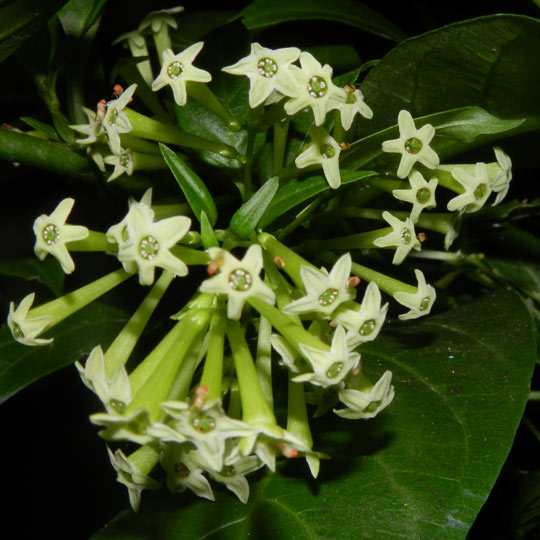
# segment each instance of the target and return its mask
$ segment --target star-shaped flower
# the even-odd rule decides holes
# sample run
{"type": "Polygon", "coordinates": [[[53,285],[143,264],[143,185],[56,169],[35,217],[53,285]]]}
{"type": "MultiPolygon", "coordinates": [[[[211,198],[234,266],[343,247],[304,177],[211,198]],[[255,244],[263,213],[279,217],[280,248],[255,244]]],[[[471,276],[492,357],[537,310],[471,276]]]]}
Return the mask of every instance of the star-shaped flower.
{"type": "Polygon", "coordinates": [[[75,202],[73,198],[67,198],[61,201],[51,215],[42,215],[37,218],[34,223],[33,228],[36,238],[34,247],[34,251],[37,257],[42,260],[49,254],[53,255],[60,263],[64,272],[67,274],[71,273],[75,268],[74,262],[69,254],[66,243],[84,239],[88,237],[89,232],[87,228],[83,226],[65,224],[75,202]]]}
{"type": "Polygon", "coordinates": [[[373,117],[373,112],[369,106],[365,103],[363,94],[360,90],[352,87],[346,87],[340,94],[336,94],[331,103],[330,108],[339,110],[341,122],[344,130],[349,130],[356,114],[359,114],[365,118],[370,119],[373,117]]]}
{"type": "Polygon", "coordinates": [[[341,325],[336,328],[332,341],[330,351],[314,348],[300,343],[300,349],[302,354],[311,365],[313,369],[313,373],[307,373],[294,377],[293,381],[308,381],[315,385],[325,387],[338,385],[345,377],[358,363],[361,355],[355,352],[350,352],[345,331],[341,325]]]}
{"type": "Polygon", "coordinates": [[[256,244],[250,246],[241,261],[222,248],[211,248],[207,250],[210,256],[218,268],[218,274],[202,282],[199,291],[217,294],[224,294],[228,295],[227,314],[228,319],[239,319],[245,302],[250,297],[257,297],[272,306],[275,302],[275,294],[261,279],[259,275],[263,265],[262,248],[256,244]]]}
{"type": "Polygon", "coordinates": [[[316,126],[321,125],[324,121],[327,111],[331,109],[332,99],[341,94],[340,90],[332,81],[332,68],[326,64],[323,66],[309,53],[304,51],[300,54],[300,58],[301,69],[294,65],[289,66],[295,77],[300,91],[297,96],[293,97],[286,102],[284,106],[285,110],[288,115],[292,115],[305,108],[311,107],[314,115],[316,126]]]}
{"type": "Polygon", "coordinates": [[[162,66],[160,73],[156,79],[152,82],[152,90],[157,91],[167,85],[171,86],[176,104],[183,107],[187,102],[186,81],[205,82],[209,82],[212,78],[210,73],[204,70],[195,67],[191,64],[195,58],[199,53],[205,42],[199,42],[192,45],[176,56],[170,48],[163,51],[162,66]]]}
{"type": "Polygon", "coordinates": [[[450,200],[447,205],[448,211],[456,211],[463,210],[467,213],[473,213],[480,210],[484,205],[488,198],[492,190],[489,179],[488,169],[486,163],[478,162],[475,167],[475,172],[474,176],[459,167],[452,169],[451,173],[454,178],[463,188],[464,192],[450,200]]]}
{"type": "Polygon", "coordinates": [[[16,310],[14,302],[10,302],[9,312],[7,320],[8,327],[10,328],[13,338],[20,343],[29,346],[34,346],[47,344],[52,342],[53,338],[48,339],[38,338],[38,337],[48,325],[52,317],[47,315],[33,318],[28,318],[28,313],[33,303],[35,297],[35,293],[31,293],[23,298],[16,310]]]}
{"type": "Polygon", "coordinates": [[[295,165],[299,168],[303,168],[312,165],[321,165],[326,179],[331,188],[337,189],[341,184],[341,180],[339,168],[339,157],[341,150],[340,145],[322,128],[313,126],[308,130],[313,142],[305,151],[298,155],[295,161],[295,165]]]}
{"type": "Polygon", "coordinates": [[[107,110],[102,122],[102,125],[108,136],[109,145],[113,154],[120,154],[121,148],[120,134],[130,132],[132,128],[131,124],[123,110],[130,102],[136,89],[137,85],[133,84],[126,89],[117,99],[112,100],[107,103],[107,110]]]}
{"type": "Polygon", "coordinates": [[[301,266],[300,271],[300,276],[306,292],[305,296],[286,305],[282,310],[285,314],[296,314],[310,312],[317,312],[322,313],[328,317],[341,303],[352,299],[355,295],[347,285],[350,274],[352,261],[349,252],[338,259],[328,275],[327,270],[322,271],[316,270],[307,266],[301,266]]]}
{"type": "Polygon", "coordinates": [[[133,172],[133,159],[131,151],[122,149],[119,154],[112,154],[104,158],[104,163],[108,165],[114,165],[114,169],[112,173],[107,180],[107,182],[110,182],[124,174],[131,176],[133,172]]]}
{"type": "Polygon", "coordinates": [[[381,294],[379,288],[375,282],[370,282],[366,289],[359,311],[349,310],[338,310],[333,319],[343,325],[349,332],[348,336],[349,348],[353,348],[362,343],[374,340],[377,336],[384,322],[388,308],[388,303],[381,307],[381,294]]]}
{"type": "Polygon", "coordinates": [[[401,110],[398,116],[398,123],[400,135],[398,139],[390,140],[383,142],[382,146],[383,152],[401,153],[401,158],[397,173],[400,178],[404,178],[408,176],[415,163],[418,162],[431,169],[436,168],[439,164],[439,158],[437,154],[429,145],[432,139],[435,134],[435,130],[431,124],[427,124],[417,130],[413,119],[410,113],[405,110],[401,110]]]}
{"type": "Polygon", "coordinates": [[[427,182],[419,171],[412,171],[408,178],[412,189],[398,190],[393,190],[392,193],[396,199],[412,203],[413,205],[410,216],[411,220],[416,223],[420,214],[423,209],[428,209],[436,207],[435,195],[435,191],[438,184],[438,179],[434,178],[427,182]]]}
{"type": "Polygon", "coordinates": [[[87,136],[83,139],[76,139],[76,143],[83,145],[96,143],[99,135],[103,132],[103,128],[101,120],[98,117],[96,111],[83,107],[83,110],[88,119],[88,124],[69,125],[72,130],[87,136]]]}
{"type": "Polygon", "coordinates": [[[373,244],[378,247],[396,247],[396,251],[393,258],[392,263],[397,265],[402,262],[413,248],[417,250],[421,249],[420,241],[417,239],[413,222],[408,216],[404,222],[400,220],[389,212],[385,211],[382,216],[393,229],[390,233],[373,241],[373,244]]]}
{"type": "Polygon", "coordinates": [[[222,469],[225,450],[225,443],[227,439],[252,435],[254,431],[252,427],[241,421],[228,417],[224,412],[218,399],[206,403],[200,408],[181,401],[170,401],[162,403],[162,409],[173,419],[166,423],[173,433],[168,436],[162,437],[166,433],[161,428],[162,424],[156,423],[146,431],[154,437],[159,434],[164,441],[180,442],[174,433],[179,433],[184,440],[189,441],[197,447],[198,452],[209,465],[211,469],[218,471],[222,469]],[[153,427],[156,427],[161,430],[157,433],[153,427]]]}
{"type": "Polygon", "coordinates": [[[386,371],[372,388],[360,390],[351,388],[347,389],[343,389],[339,391],[339,399],[348,407],[344,409],[334,409],[334,413],[341,417],[348,419],[367,419],[375,417],[381,411],[389,405],[393,399],[394,395],[394,388],[391,384],[392,374],[390,371],[386,371]]]}
{"type": "Polygon", "coordinates": [[[137,511],[140,505],[141,492],[145,489],[158,489],[159,483],[150,477],[138,471],[121,450],[117,449],[114,453],[108,448],[109,456],[111,463],[117,474],[117,481],[127,487],[130,503],[134,511],[137,511]]]}
{"type": "Polygon", "coordinates": [[[179,27],[173,16],[184,11],[184,7],[180,6],[171,8],[165,9],[150,12],[142,21],[139,26],[139,30],[150,28],[153,33],[157,33],[161,31],[162,27],[165,25],[175,29],[179,27]]]}
{"type": "Polygon", "coordinates": [[[99,432],[100,437],[110,441],[128,441],[142,445],[152,442],[153,438],[147,432],[150,425],[150,416],[148,410],[144,409],[140,409],[127,415],[117,411],[123,410],[123,406],[116,411],[102,413],[98,413],[90,415],[90,420],[93,424],[106,427],[99,432]]]}
{"type": "Polygon", "coordinates": [[[416,293],[407,293],[403,291],[399,291],[393,294],[394,299],[404,306],[409,308],[411,310],[404,314],[398,315],[401,320],[414,319],[428,314],[431,310],[433,304],[436,298],[436,291],[432,286],[427,284],[423,273],[419,270],[415,268],[415,273],[418,284],[416,293]]]}
{"type": "Polygon", "coordinates": [[[510,158],[500,147],[495,147],[494,150],[496,158],[498,163],[499,169],[497,173],[490,184],[492,191],[497,193],[496,199],[492,205],[494,206],[500,203],[508,193],[510,181],[512,180],[512,163],[510,158]]]}
{"type": "Polygon", "coordinates": [[[289,69],[290,64],[299,58],[300,49],[292,47],[273,50],[263,47],[257,43],[252,43],[250,55],[231,65],[221,69],[226,72],[235,75],[245,75],[250,79],[249,102],[251,108],[255,108],[266,100],[274,90],[284,95],[291,97],[297,95],[299,91],[295,77],[289,69]]]}
{"type": "Polygon", "coordinates": [[[170,271],[177,276],[184,276],[188,274],[188,269],[184,262],[172,254],[170,250],[188,231],[191,225],[191,219],[184,216],[177,216],[154,222],[149,212],[137,205],[132,205],[128,214],[126,226],[129,239],[119,246],[118,258],[125,268],[132,269],[135,264],[138,269],[140,285],[151,285],[154,280],[154,271],[157,266],[170,271]]]}

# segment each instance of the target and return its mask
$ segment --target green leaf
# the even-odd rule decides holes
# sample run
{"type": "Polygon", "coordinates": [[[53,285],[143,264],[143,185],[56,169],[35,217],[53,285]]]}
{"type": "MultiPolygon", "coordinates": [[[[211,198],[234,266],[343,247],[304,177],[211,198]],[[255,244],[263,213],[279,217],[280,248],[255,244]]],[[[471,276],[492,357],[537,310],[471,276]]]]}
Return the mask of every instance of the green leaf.
{"type": "Polygon", "coordinates": [[[93,540],[208,539],[230,540],[289,538],[297,540],[356,538],[379,540],[389,538],[429,539],[434,538],[463,539],[488,495],[508,454],[526,403],[535,359],[529,316],[521,301],[514,295],[504,292],[483,299],[449,313],[403,324],[390,325],[380,338],[361,347],[363,368],[373,381],[387,369],[392,370],[396,395],[393,403],[375,419],[366,421],[349,421],[330,416],[313,422],[315,447],[330,454],[333,460],[321,462],[321,473],[317,481],[311,480],[304,460],[292,460],[276,474],[268,474],[261,480],[253,483],[249,504],[242,505],[231,494],[218,491],[215,503],[195,499],[193,495],[145,494],[140,513],[124,512],[94,536],[93,540]]]}
{"type": "MultiPolygon", "coordinates": [[[[468,150],[497,140],[503,137],[532,130],[538,129],[540,123],[524,121],[526,119],[504,119],[496,117],[477,107],[468,107],[441,112],[415,119],[417,129],[426,124],[430,124],[437,130],[431,145],[438,154],[442,161],[468,150]]],[[[397,125],[366,137],[354,143],[341,162],[344,167],[351,168],[363,167],[367,164],[378,167],[383,167],[393,162],[397,166],[399,159],[399,154],[383,152],[382,145],[383,141],[399,138],[399,131],[397,125]]]]}
{"type": "Polygon", "coordinates": [[[243,238],[247,238],[254,230],[263,214],[271,203],[274,196],[279,186],[279,181],[278,177],[272,177],[260,187],[255,194],[236,211],[231,220],[229,225],[232,232],[243,238]]]}
{"type": "Polygon", "coordinates": [[[491,268],[496,276],[503,279],[516,287],[521,293],[534,299],[540,303],[540,265],[530,262],[519,260],[499,259],[501,258],[486,257],[483,261],[491,268]]]}
{"type": "Polygon", "coordinates": [[[166,146],[160,143],[160,149],[165,160],[170,169],[182,190],[194,214],[200,222],[201,220],[201,212],[205,212],[212,226],[214,225],[217,219],[217,210],[214,202],[212,196],[199,176],[186,165],[181,158],[166,146]]]}
{"type": "Polygon", "coordinates": [[[59,20],[66,34],[71,36],[82,37],[86,31],[94,23],[101,12],[107,0],[69,0],[58,13],[59,20]]]}
{"type": "Polygon", "coordinates": [[[323,0],[297,0],[293,2],[286,0],[254,0],[240,14],[249,30],[264,28],[291,21],[320,19],[338,22],[357,28],[394,41],[399,41],[407,37],[405,33],[385,18],[361,3],[353,0],[334,0],[330,2],[323,0]]]}
{"type": "Polygon", "coordinates": [[[124,312],[100,303],[94,302],[57,326],[51,332],[47,332],[45,337],[54,337],[54,342],[48,345],[31,347],[17,343],[12,337],[9,329],[6,324],[0,331],[0,403],[6,400],[24,387],[50,373],[82,358],[86,355],[99,343],[105,348],[114,338],[128,319],[124,312]]]}
{"type": "Polygon", "coordinates": [[[66,0],[18,0],[0,5],[0,63],[16,51],[17,48],[21,45],[43,26],[47,23],[47,21],[62,5],[66,3],[66,0]]]}
{"type": "Polygon", "coordinates": [[[62,294],[65,275],[61,267],[56,259],[50,257],[40,262],[37,258],[33,258],[4,261],[0,261],[0,274],[8,276],[12,276],[28,280],[36,280],[48,286],[57,298],[62,294]]]}
{"type": "Polygon", "coordinates": [[[207,217],[206,212],[202,211],[200,216],[201,232],[201,241],[204,249],[206,250],[212,247],[219,247],[219,243],[217,239],[214,231],[207,217]]]}
{"type": "Polygon", "coordinates": [[[54,127],[50,125],[30,117],[20,117],[20,120],[24,122],[31,127],[47,136],[47,138],[57,142],[60,140],[56,131],[54,127]]]}
{"type": "MultiPolygon", "coordinates": [[[[286,212],[291,209],[314,196],[327,191],[331,189],[326,180],[323,176],[315,176],[305,179],[293,179],[278,190],[259,223],[260,227],[264,228],[286,212]]],[[[348,184],[377,174],[372,171],[349,171],[341,170],[341,177],[342,185],[348,184]]]]}
{"type": "Polygon", "coordinates": [[[505,118],[524,118],[531,115],[538,116],[538,104],[540,97],[540,72],[537,68],[540,55],[540,21],[520,15],[492,15],[449,25],[407,40],[399,44],[391,51],[368,73],[360,87],[368,104],[374,112],[373,120],[360,119],[357,123],[357,138],[394,124],[401,109],[407,109],[414,117],[426,115],[444,110],[468,106],[482,107],[493,115],[505,118]]]}

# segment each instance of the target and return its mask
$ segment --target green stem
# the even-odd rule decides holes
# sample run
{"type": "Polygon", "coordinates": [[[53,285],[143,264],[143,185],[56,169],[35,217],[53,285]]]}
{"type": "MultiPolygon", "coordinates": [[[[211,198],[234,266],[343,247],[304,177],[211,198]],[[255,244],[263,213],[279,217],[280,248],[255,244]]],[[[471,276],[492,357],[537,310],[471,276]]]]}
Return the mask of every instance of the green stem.
{"type": "Polygon", "coordinates": [[[169,168],[161,156],[154,155],[144,154],[137,152],[132,152],[133,167],[133,171],[143,170],[148,171],[161,170],[165,170],[169,168]]]}
{"type": "Polygon", "coordinates": [[[184,246],[176,245],[169,250],[175,256],[182,260],[185,264],[190,265],[208,265],[211,260],[209,256],[206,252],[189,248],[184,246]]]}
{"type": "Polygon", "coordinates": [[[241,399],[243,415],[243,420],[254,425],[264,424],[275,425],[276,421],[272,410],[269,406],[261,389],[257,372],[250,352],[244,337],[243,332],[238,321],[229,320],[227,326],[227,335],[235,365],[241,399]]]}
{"type": "Polygon", "coordinates": [[[107,350],[105,354],[105,365],[107,378],[111,378],[118,367],[125,364],[139,339],[147,323],[165,292],[172,281],[174,277],[173,273],[165,270],[161,275],[143,301],[124,327],[107,350]]]}
{"type": "Polygon", "coordinates": [[[341,115],[339,110],[335,110],[334,119],[335,119],[333,128],[332,133],[332,137],[339,143],[345,141],[346,137],[346,132],[343,127],[341,120],[341,115]]]}
{"type": "Polygon", "coordinates": [[[140,138],[158,141],[164,143],[173,144],[178,146],[213,152],[225,157],[232,158],[237,158],[238,154],[234,148],[228,145],[221,143],[207,140],[197,136],[180,131],[178,127],[167,125],[148,117],[130,109],[127,108],[123,110],[132,126],[131,134],[140,138]]]}
{"type": "Polygon", "coordinates": [[[270,339],[271,335],[272,327],[269,321],[265,318],[261,316],[259,320],[259,326],[255,365],[257,371],[262,392],[270,408],[273,409],[272,373],[271,357],[272,347],[270,339]]]}
{"type": "Polygon", "coordinates": [[[203,83],[191,81],[187,83],[187,91],[190,97],[192,97],[197,101],[210,110],[223,120],[229,129],[234,132],[241,130],[241,124],[230,112],[209,88],[207,84],[203,83]]]}
{"type": "Polygon", "coordinates": [[[160,66],[163,58],[163,51],[171,48],[171,42],[169,34],[169,28],[166,23],[162,23],[159,28],[158,32],[153,32],[153,37],[159,62],[160,66]]]}
{"type": "Polygon", "coordinates": [[[215,399],[221,399],[221,391],[223,371],[224,343],[225,342],[226,318],[222,309],[219,309],[212,314],[210,324],[208,349],[200,385],[208,388],[206,396],[206,401],[211,401],[215,399]]]}
{"type": "Polygon", "coordinates": [[[373,242],[377,239],[383,237],[393,231],[392,226],[356,234],[317,241],[312,241],[303,245],[303,247],[319,250],[321,248],[344,249],[358,249],[375,248],[373,242]]]}
{"type": "Polygon", "coordinates": [[[46,315],[51,317],[46,329],[49,329],[107,292],[124,281],[132,275],[127,273],[121,268],[85,286],[54,300],[30,310],[28,314],[28,318],[40,317],[46,315]]]}
{"type": "Polygon", "coordinates": [[[126,148],[136,152],[152,155],[161,156],[161,152],[158,146],[154,143],[149,142],[146,140],[135,136],[130,133],[120,134],[122,148],[126,148]]]}
{"type": "Polygon", "coordinates": [[[538,442],[540,443],[540,433],[534,424],[525,416],[524,415],[523,420],[525,424],[529,429],[538,442]]]}
{"type": "Polygon", "coordinates": [[[248,130],[245,156],[245,160],[243,166],[244,177],[243,188],[244,186],[243,200],[246,201],[250,198],[253,193],[252,172],[252,168],[253,152],[255,140],[256,132],[252,130],[248,130]]]}
{"type": "Polygon", "coordinates": [[[273,153],[272,176],[277,176],[283,167],[285,155],[288,131],[290,122],[288,118],[276,122],[273,126],[273,153]]]}
{"type": "Polygon", "coordinates": [[[287,431],[298,437],[311,449],[313,441],[310,429],[304,392],[304,386],[302,382],[295,382],[291,380],[295,375],[289,371],[288,395],[287,431]]]}
{"type": "Polygon", "coordinates": [[[89,236],[85,239],[67,243],[66,245],[69,249],[70,252],[96,252],[101,251],[110,252],[114,252],[118,250],[118,245],[114,242],[110,242],[108,241],[105,233],[89,230],[89,236]]]}
{"type": "Polygon", "coordinates": [[[160,453],[158,444],[153,443],[149,443],[142,446],[127,457],[137,471],[145,475],[149,475],[159,460],[160,453]]]}

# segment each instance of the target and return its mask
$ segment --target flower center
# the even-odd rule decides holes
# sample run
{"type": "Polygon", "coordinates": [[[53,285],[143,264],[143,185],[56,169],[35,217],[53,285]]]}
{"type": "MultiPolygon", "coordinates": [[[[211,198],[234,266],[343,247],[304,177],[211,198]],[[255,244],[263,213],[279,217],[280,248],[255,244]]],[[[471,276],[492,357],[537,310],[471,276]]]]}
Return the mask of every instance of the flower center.
{"type": "Polygon", "coordinates": [[[370,402],[368,406],[363,410],[366,412],[375,412],[380,405],[381,401],[380,400],[378,401],[374,401],[370,402]]]}
{"type": "Polygon", "coordinates": [[[128,168],[130,161],[130,157],[127,151],[123,153],[122,153],[119,159],[121,167],[126,168],[128,168]]]}
{"type": "Polygon", "coordinates": [[[179,462],[174,465],[174,472],[179,476],[182,478],[186,478],[189,474],[190,473],[189,469],[184,463],[180,462],[179,462]]]}
{"type": "Polygon", "coordinates": [[[167,75],[168,75],[170,79],[177,79],[181,76],[182,76],[184,69],[183,65],[180,62],[176,61],[172,63],[167,67],[167,75]]]}
{"type": "Polygon", "coordinates": [[[139,244],[139,253],[142,258],[146,260],[151,260],[155,258],[159,252],[160,246],[157,240],[153,236],[149,235],[141,240],[139,244]]]}
{"type": "Polygon", "coordinates": [[[278,70],[278,66],[276,62],[270,58],[263,58],[257,62],[258,73],[262,76],[268,78],[272,77],[276,74],[278,70]]]}
{"type": "Polygon", "coordinates": [[[364,322],[361,326],[359,331],[360,335],[365,336],[369,335],[372,333],[376,326],[376,320],[374,319],[369,319],[364,322]]]}
{"type": "Polygon", "coordinates": [[[480,183],[474,191],[473,194],[475,199],[478,200],[484,198],[487,192],[487,185],[484,183],[480,183]]]}
{"type": "Polygon", "coordinates": [[[110,399],[109,404],[114,410],[120,414],[122,414],[125,412],[126,406],[125,402],[115,399],[110,399]]]}
{"type": "Polygon", "coordinates": [[[344,362],[334,362],[330,367],[325,375],[329,378],[335,378],[340,374],[343,369],[344,365],[344,362]]]}
{"type": "Polygon", "coordinates": [[[316,98],[320,98],[325,96],[327,92],[327,84],[324,78],[317,76],[312,76],[309,81],[307,87],[308,92],[311,97],[316,98]]]}
{"type": "Polygon", "coordinates": [[[192,420],[192,425],[198,432],[203,433],[208,433],[214,430],[216,426],[216,422],[213,417],[205,414],[203,414],[196,417],[192,420]]]}
{"type": "Polygon", "coordinates": [[[329,144],[324,144],[319,147],[319,151],[322,157],[326,159],[330,159],[334,157],[336,153],[335,149],[329,144]]]}
{"type": "Polygon", "coordinates": [[[127,225],[124,225],[121,232],[121,239],[125,242],[127,242],[129,239],[129,235],[127,225]]]}
{"type": "Polygon", "coordinates": [[[237,473],[235,468],[231,465],[228,465],[223,467],[220,473],[223,476],[228,477],[232,477],[236,475],[237,473]]]}
{"type": "Polygon", "coordinates": [[[108,123],[109,121],[109,125],[115,125],[116,122],[119,116],[119,113],[116,107],[112,107],[111,114],[110,112],[108,123]]]}
{"type": "Polygon", "coordinates": [[[430,200],[431,194],[430,190],[427,188],[421,188],[417,190],[416,195],[416,200],[421,204],[425,204],[430,200]]]}
{"type": "Polygon", "coordinates": [[[357,102],[357,98],[355,94],[353,93],[349,93],[347,94],[346,103],[349,104],[353,104],[357,102]]]}
{"type": "Polygon", "coordinates": [[[24,333],[21,328],[17,323],[13,322],[12,323],[12,333],[15,339],[16,338],[24,338],[24,333]]]}
{"type": "Polygon", "coordinates": [[[42,237],[44,241],[48,246],[52,246],[58,242],[60,237],[60,233],[59,228],[53,224],[49,224],[43,228],[42,233],[42,237]]]}
{"type": "Polygon", "coordinates": [[[230,273],[228,279],[229,285],[233,290],[238,291],[245,291],[250,288],[252,283],[252,279],[251,274],[244,270],[240,268],[230,273]]]}
{"type": "Polygon", "coordinates": [[[339,291],[333,288],[329,288],[323,292],[319,297],[318,301],[321,306],[327,306],[331,304],[337,299],[339,292],[339,291]]]}
{"type": "Polygon", "coordinates": [[[419,308],[420,311],[424,311],[428,308],[430,301],[430,296],[423,298],[420,303],[419,308]]]}
{"type": "Polygon", "coordinates": [[[413,137],[408,139],[407,139],[404,144],[405,151],[412,154],[416,154],[420,152],[421,151],[423,146],[422,141],[417,138],[413,137]]]}
{"type": "Polygon", "coordinates": [[[412,236],[410,229],[407,228],[403,228],[401,231],[401,239],[403,244],[410,244],[412,236]]]}

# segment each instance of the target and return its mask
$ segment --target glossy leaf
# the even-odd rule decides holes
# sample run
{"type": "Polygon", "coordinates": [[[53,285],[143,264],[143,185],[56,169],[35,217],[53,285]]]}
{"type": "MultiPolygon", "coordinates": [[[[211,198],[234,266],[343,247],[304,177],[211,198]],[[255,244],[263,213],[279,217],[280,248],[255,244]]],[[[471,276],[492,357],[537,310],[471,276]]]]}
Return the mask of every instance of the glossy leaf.
{"type": "Polygon", "coordinates": [[[282,538],[302,540],[325,538],[440,538],[463,539],[490,491],[509,451],[526,403],[535,357],[528,313],[518,298],[510,293],[499,293],[449,313],[405,324],[389,325],[381,337],[363,347],[362,362],[367,374],[374,379],[387,369],[392,369],[396,395],[393,403],[375,419],[366,421],[347,421],[331,415],[313,422],[315,447],[330,454],[334,459],[321,463],[321,473],[317,481],[310,480],[306,464],[300,459],[252,484],[252,492],[248,504],[244,505],[227,493],[219,493],[214,504],[189,495],[173,496],[162,491],[155,495],[145,493],[140,513],[124,512],[94,536],[93,540],[206,539],[232,540],[282,538]]]}
{"type": "Polygon", "coordinates": [[[292,2],[285,0],[255,0],[240,13],[249,30],[264,28],[291,21],[320,19],[338,22],[381,36],[394,41],[399,41],[407,37],[405,33],[384,17],[361,3],[353,0],[334,0],[330,2],[323,0],[296,0],[292,2]]]}
{"type": "MultiPolygon", "coordinates": [[[[271,223],[286,212],[291,209],[314,196],[331,189],[326,180],[323,176],[314,176],[306,179],[296,179],[292,180],[279,189],[263,216],[259,224],[263,229],[271,223]]],[[[371,171],[341,171],[341,176],[342,186],[377,174],[371,171]]]]}
{"type": "Polygon", "coordinates": [[[47,23],[47,20],[68,0],[49,0],[44,2],[43,0],[17,0],[12,2],[8,2],[0,6],[0,63],[13,53],[21,45],[43,26],[47,23]]]}
{"type": "Polygon", "coordinates": [[[61,267],[56,259],[49,257],[40,262],[36,257],[25,259],[0,261],[0,274],[8,276],[12,276],[28,280],[36,280],[44,284],[49,287],[56,297],[62,295],[65,275],[61,267]]]}
{"type": "Polygon", "coordinates": [[[31,383],[56,370],[80,359],[90,352],[92,348],[99,344],[106,348],[120,330],[127,320],[126,314],[119,310],[100,303],[94,302],[57,326],[49,332],[45,333],[44,337],[54,337],[53,343],[42,346],[30,347],[17,343],[12,337],[9,329],[6,324],[0,331],[0,403],[31,383]]]}
{"type": "Polygon", "coordinates": [[[401,109],[406,109],[415,117],[465,106],[477,106],[483,108],[493,115],[505,118],[523,118],[530,115],[538,115],[538,102],[540,91],[540,73],[537,67],[540,50],[540,21],[519,15],[493,15],[452,24],[407,40],[399,44],[382,59],[367,75],[360,87],[367,102],[374,112],[373,120],[362,120],[357,123],[357,138],[394,124],[401,109]]]}
{"type": "Polygon", "coordinates": [[[78,37],[82,37],[85,32],[95,21],[101,12],[107,0],[69,0],[65,6],[59,11],[58,15],[64,31],[68,35],[78,37]]]}
{"type": "Polygon", "coordinates": [[[263,214],[271,203],[279,185],[278,177],[272,177],[245,203],[236,211],[231,220],[229,226],[232,232],[243,238],[247,238],[254,230],[263,214]]]}
{"type": "Polygon", "coordinates": [[[196,217],[200,221],[201,212],[205,212],[212,226],[217,221],[217,210],[214,202],[212,196],[199,176],[186,165],[181,158],[166,146],[160,143],[160,147],[163,157],[170,169],[183,192],[196,217]]]}
{"type": "Polygon", "coordinates": [[[523,294],[534,299],[540,303],[540,265],[528,261],[504,259],[488,257],[484,260],[493,271],[496,276],[512,284],[523,294]]]}
{"type": "Polygon", "coordinates": [[[57,142],[60,140],[56,131],[54,127],[50,125],[33,118],[27,117],[21,117],[20,120],[24,122],[35,130],[40,132],[46,136],[47,138],[57,142]]]}

